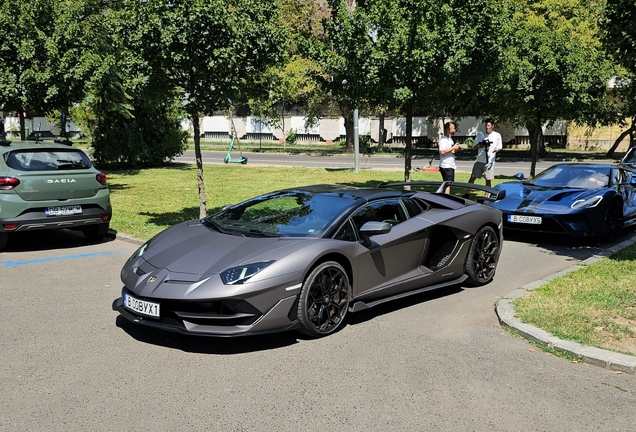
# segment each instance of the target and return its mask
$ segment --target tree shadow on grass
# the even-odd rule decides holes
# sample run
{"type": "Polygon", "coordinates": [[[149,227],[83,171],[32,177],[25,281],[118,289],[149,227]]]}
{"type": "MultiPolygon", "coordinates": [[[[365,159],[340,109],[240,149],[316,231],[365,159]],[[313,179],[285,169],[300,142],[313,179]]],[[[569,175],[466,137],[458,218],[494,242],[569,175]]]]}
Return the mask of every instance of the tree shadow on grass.
{"type": "MultiPolygon", "coordinates": [[[[195,220],[199,220],[199,206],[195,207],[187,207],[175,212],[156,213],[146,212],[139,212],[140,215],[148,217],[148,223],[150,223],[159,226],[171,226],[184,221],[195,220]]],[[[215,207],[207,210],[208,215],[215,213],[221,210],[222,207],[215,207]]]]}

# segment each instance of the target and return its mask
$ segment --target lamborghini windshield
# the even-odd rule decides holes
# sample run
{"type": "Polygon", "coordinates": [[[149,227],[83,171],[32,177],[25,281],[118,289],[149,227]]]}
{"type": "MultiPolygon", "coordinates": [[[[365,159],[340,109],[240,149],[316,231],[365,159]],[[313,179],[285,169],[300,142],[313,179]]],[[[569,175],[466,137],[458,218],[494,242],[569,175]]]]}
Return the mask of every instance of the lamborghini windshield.
{"type": "Polygon", "coordinates": [[[611,172],[611,167],[606,167],[583,165],[573,165],[565,164],[563,165],[555,165],[542,172],[527,182],[536,186],[549,187],[583,188],[592,189],[600,188],[608,186],[611,172]]]}
{"type": "Polygon", "coordinates": [[[353,204],[353,198],[335,194],[315,194],[304,191],[287,191],[261,196],[224,209],[217,213],[207,217],[204,221],[219,231],[229,233],[236,233],[252,237],[288,236],[295,237],[320,236],[329,225],[349,207],[353,204]]]}

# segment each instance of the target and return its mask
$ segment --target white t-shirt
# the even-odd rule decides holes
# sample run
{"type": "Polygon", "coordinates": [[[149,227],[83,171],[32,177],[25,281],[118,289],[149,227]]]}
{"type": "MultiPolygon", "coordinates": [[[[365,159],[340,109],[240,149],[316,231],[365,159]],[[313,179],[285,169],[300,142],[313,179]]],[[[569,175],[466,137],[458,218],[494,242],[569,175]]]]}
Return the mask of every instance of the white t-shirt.
{"type": "Polygon", "coordinates": [[[455,154],[451,152],[445,154],[441,154],[441,151],[454,147],[454,142],[451,137],[443,136],[440,140],[438,145],[440,153],[440,168],[449,168],[456,169],[455,154]]]}
{"type": "Polygon", "coordinates": [[[502,140],[501,135],[497,132],[493,131],[488,135],[484,132],[479,132],[475,139],[475,144],[479,144],[481,142],[487,139],[491,141],[491,143],[488,149],[488,153],[486,154],[485,148],[481,147],[478,149],[478,153],[476,161],[479,162],[494,164],[495,160],[495,154],[492,150],[502,149],[502,140]]]}

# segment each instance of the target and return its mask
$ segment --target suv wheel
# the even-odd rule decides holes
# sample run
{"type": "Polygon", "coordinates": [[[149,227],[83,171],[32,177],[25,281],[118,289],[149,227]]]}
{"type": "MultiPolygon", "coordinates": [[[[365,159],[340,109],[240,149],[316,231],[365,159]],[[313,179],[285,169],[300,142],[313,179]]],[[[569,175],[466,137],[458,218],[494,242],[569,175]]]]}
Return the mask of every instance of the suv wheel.
{"type": "Polygon", "coordinates": [[[102,224],[94,225],[82,231],[86,238],[90,240],[100,240],[108,235],[109,227],[109,223],[104,223],[102,224]]]}
{"type": "Polygon", "coordinates": [[[0,233],[0,250],[4,250],[6,247],[8,243],[8,239],[9,235],[8,233],[0,233]]]}

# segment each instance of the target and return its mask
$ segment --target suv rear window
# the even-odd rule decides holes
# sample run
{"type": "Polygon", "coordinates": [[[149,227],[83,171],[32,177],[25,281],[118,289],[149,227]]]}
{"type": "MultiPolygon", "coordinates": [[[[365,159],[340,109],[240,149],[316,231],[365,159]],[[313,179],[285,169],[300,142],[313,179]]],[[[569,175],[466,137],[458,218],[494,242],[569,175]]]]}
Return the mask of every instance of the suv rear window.
{"type": "Polygon", "coordinates": [[[34,149],[30,150],[19,150],[11,151],[6,157],[6,163],[10,168],[22,171],[44,171],[67,170],[78,170],[91,168],[91,164],[87,156],[84,152],[78,150],[50,149],[34,149]]]}

